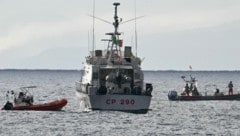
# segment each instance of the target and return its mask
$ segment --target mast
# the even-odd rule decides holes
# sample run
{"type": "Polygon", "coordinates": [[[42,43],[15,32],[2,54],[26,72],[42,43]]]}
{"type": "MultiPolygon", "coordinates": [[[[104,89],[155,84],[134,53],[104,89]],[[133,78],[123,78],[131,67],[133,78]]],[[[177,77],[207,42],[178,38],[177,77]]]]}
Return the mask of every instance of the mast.
{"type": "Polygon", "coordinates": [[[114,19],[115,23],[114,21],[113,23],[115,29],[114,34],[116,36],[118,34],[118,30],[119,22],[117,14],[117,7],[118,5],[119,7],[120,3],[113,3],[114,7],[115,5],[115,10],[114,19]]]}
{"type": "Polygon", "coordinates": [[[108,33],[105,35],[111,35],[112,43],[111,49],[110,50],[110,54],[108,60],[109,64],[110,63],[113,53],[114,44],[116,47],[116,51],[119,51],[117,47],[118,43],[118,39],[120,34],[118,31],[119,22],[119,18],[117,14],[117,7],[121,4],[117,2],[114,3],[113,4],[115,9],[114,14],[114,18],[113,16],[114,20],[113,24],[114,28],[114,32],[112,33],[108,33]]]}
{"type": "Polygon", "coordinates": [[[136,16],[137,15],[136,12],[136,0],[135,0],[135,4],[134,2],[135,8],[135,42],[136,54],[135,54],[137,58],[137,29],[136,16]]]}
{"type": "MultiPolygon", "coordinates": [[[[92,57],[94,57],[95,43],[95,0],[93,0],[93,27],[92,32],[93,30],[92,35],[92,39],[93,37],[92,42],[92,57]]],[[[92,58],[92,60],[93,60],[93,59],[92,58]]]]}

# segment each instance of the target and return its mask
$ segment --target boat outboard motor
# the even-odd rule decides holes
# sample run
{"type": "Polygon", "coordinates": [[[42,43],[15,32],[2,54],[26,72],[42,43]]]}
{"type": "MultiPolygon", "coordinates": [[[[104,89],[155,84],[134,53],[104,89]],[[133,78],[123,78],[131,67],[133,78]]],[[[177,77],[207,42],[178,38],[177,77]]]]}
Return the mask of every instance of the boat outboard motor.
{"type": "Polygon", "coordinates": [[[8,102],[4,105],[3,109],[6,110],[11,110],[13,106],[13,104],[11,102],[7,101],[8,102]]]}
{"type": "Polygon", "coordinates": [[[168,95],[168,99],[171,100],[176,100],[177,96],[177,92],[174,90],[170,91],[169,91],[168,95]]]}

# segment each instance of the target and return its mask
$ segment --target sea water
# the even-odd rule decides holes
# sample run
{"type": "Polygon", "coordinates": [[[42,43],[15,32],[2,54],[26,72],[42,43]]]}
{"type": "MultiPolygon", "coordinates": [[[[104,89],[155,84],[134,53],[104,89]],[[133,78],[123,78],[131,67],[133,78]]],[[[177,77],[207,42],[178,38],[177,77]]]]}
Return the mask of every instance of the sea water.
{"type": "Polygon", "coordinates": [[[206,91],[209,95],[214,93],[214,87],[211,88],[211,85],[217,85],[221,92],[227,94],[228,90],[227,86],[229,81],[233,81],[234,89],[234,93],[240,92],[240,71],[149,71],[145,71],[145,81],[153,84],[152,101],[150,106],[151,110],[146,114],[136,114],[114,111],[100,111],[82,112],[79,108],[79,103],[75,95],[75,81],[80,79],[81,71],[62,71],[40,70],[0,70],[0,105],[4,105],[6,101],[6,92],[9,90],[16,90],[20,87],[36,85],[38,87],[32,91],[35,103],[43,103],[62,98],[67,98],[69,103],[62,111],[0,111],[0,136],[16,135],[33,136],[44,136],[48,135],[53,136],[55,135],[60,136],[97,135],[109,135],[113,136],[126,135],[132,136],[137,135],[221,135],[240,135],[240,101],[196,101],[192,102],[168,101],[167,95],[169,90],[177,90],[179,94],[186,83],[180,77],[184,75],[187,79],[190,75],[198,80],[198,90],[204,95],[206,91]],[[210,84],[210,88],[205,87],[210,84]]]}

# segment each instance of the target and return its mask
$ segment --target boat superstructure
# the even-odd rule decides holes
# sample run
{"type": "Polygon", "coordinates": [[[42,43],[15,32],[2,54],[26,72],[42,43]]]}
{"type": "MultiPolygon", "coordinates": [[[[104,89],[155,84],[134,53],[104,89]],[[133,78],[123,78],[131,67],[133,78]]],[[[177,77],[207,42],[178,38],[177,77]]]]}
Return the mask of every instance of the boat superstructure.
{"type": "Polygon", "coordinates": [[[115,9],[113,27],[114,25],[114,32],[106,33],[106,35],[110,36],[110,39],[104,40],[109,42],[106,50],[99,50],[91,51],[84,64],[80,81],[76,81],[76,94],[79,99],[81,104],[83,104],[86,110],[113,110],[130,112],[145,113],[149,110],[152,95],[151,94],[153,88],[151,83],[144,83],[144,75],[141,69],[141,60],[138,56],[133,55],[131,46],[125,46],[122,52],[123,43],[121,37],[121,33],[118,32],[118,27],[121,22],[117,14],[117,9],[120,3],[113,3],[115,9]]]}

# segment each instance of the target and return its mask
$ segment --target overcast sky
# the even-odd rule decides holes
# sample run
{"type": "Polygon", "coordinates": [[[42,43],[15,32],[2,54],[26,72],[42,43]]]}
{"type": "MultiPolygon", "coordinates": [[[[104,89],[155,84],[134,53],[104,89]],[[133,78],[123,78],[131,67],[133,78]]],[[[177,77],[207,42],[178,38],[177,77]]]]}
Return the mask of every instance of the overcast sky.
{"type": "MultiPolygon", "coordinates": [[[[202,0],[198,1],[192,0],[136,0],[137,16],[145,16],[144,18],[137,20],[138,44],[138,56],[144,59],[141,67],[145,70],[188,70],[190,64],[194,70],[240,70],[240,0],[202,0]]],[[[92,14],[93,1],[79,0],[20,0],[0,0],[0,69],[12,68],[17,69],[80,69],[83,67],[82,63],[88,54],[90,40],[92,37],[92,18],[86,15],[92,14]]],[[[113,19],[113,0],[95,0],[96,6],[95,15],[111,22],[113,19]]],[[[113,26],[100,21],[96,20],[96,45],[97,49],[102,49],[106,48],[106,44],[100,40],[106,38],[105,33],[113,31],[113,26]]],[[[119,17],[125,21],[134,18],[134,0],[118,0],[121,4],[119,7],[119,17]]],[[[134,22],[130,22],[120,26],[119,31],[124,33],[123,37],[125,45],[134,47],[134,22]]]]}

